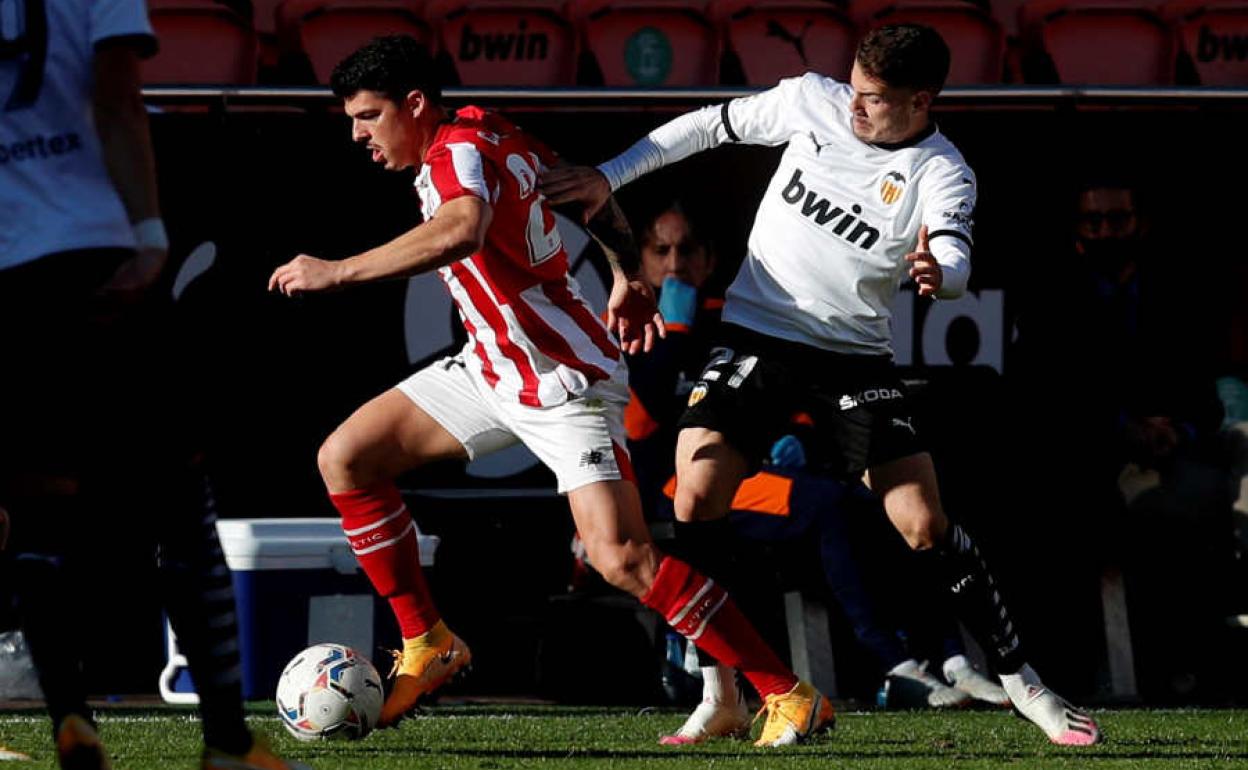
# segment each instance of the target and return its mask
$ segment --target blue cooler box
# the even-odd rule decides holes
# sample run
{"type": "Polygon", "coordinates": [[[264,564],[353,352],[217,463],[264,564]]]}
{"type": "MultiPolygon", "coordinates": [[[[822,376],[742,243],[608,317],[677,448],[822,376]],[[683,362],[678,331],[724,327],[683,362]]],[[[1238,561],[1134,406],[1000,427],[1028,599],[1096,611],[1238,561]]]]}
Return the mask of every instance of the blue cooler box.
{"type": "MultiPolygon", "coordinates": [[[[350,646],[370,658],[376,656],[375,641],[384,638],[397,640],[397,631],[387,603],[377,596],[349,548],[338,518],[302,518],[298,519],[239,519],[218,521],[218,532],[227,564],[233,573],[241,652],[243,697],[249,699],[273,699],[281,670],[296,653],[315,643],[335,642],[350,646]]],[[[174,635],[166,623],[168,659],[159,684],[163,698],[170,703],[197,703],[184,656],[179,653],[174,635]]],[[[419,535],[421,565],[432,566],[439,539],[434,536],[419,535]]]]}

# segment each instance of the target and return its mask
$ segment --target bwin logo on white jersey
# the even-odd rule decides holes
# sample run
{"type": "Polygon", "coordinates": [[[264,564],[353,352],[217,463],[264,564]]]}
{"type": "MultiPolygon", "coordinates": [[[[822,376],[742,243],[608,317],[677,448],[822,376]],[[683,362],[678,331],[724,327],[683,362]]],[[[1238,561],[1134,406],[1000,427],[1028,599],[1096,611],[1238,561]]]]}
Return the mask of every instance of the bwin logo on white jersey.
{"type": "Polygon", "coordinates": [[[835,222],[831,229],[832,233],[865,250],[869,250],[879,239],[881,231],[856,217],[862,213],[862,207],[856,203],[851,206],[851,213],[838,206],[834,206],[828,199],[820,197],[814,190],[808,190],[801,180],[802,173],[801,169],[795,169],[792,177],[781,193],[786,203],[800,207],[800,211],[803,216],[814,220],[818,225],[823,226],[835,222]]]}

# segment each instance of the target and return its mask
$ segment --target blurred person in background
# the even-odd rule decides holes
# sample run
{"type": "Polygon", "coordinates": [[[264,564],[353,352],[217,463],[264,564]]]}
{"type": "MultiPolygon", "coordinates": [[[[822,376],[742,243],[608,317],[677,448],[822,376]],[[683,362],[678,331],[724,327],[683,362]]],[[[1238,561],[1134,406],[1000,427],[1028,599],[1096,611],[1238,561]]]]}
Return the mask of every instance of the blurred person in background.
{"type": "Polygon", "coordinates": [[[95,634],[111,632],[99,611],[101,577],[126,568],[131,553],[158,560],[162,598],[199,692],[205,745],[201,766],[206,770],[293,770],[304,766],[282,761],[256,740],[244,723],[233,596],[202,471],[181,429],[192,422],[198,400],[192,383],[179,376],[161,286],[169,245],[158,202],[154,158],[140,86],[140,60],[157,49],[142,0],[36,0],[6,4],[0,27],[0,99],[4,100],[0,134],[0,353],[5,373],[0,383],[0,502],[9,512],[12,527],[3,556],[3,590],[11,597],[36,664],[62,768],[97,770],[111,765],[86,702],[80,663],[95,634]]]}
{"type": "Polygon", "coordinates": [[[1187,243],[1169,240],[1185,234],[1159,232],[1139,188],[1129,175],[1108,170],[1086,173],[1075,191],[1070,252],[1061,262],[1062,280],[1033,295],[1025,288],[1012,364],[1018,399],[1030,405],[1036,425],[1069,426],[1069,431],[1035,431],[1024,437],[1020,450],[1027,459],[1022,466],[1041,474],[1052,468],[1056,483],[1036,488],[1033,503],[1050,518],[1066,510],[1084,536],[1067,545],[1087,548],[1082,567],[1072,562],[1069,573],[1098,571],[1105,566],[1123,566],[1142,688],[1149,697],[1187,697],[1213,681],[1200,682],[1211,627],[1223,618],[1231,542],[1230,505],[1222,424],[1223,412],[1215,382],[1216,336],[1204,327],[1214,310],[1208,303],[1218,290],[1212,271],[1192,269],[1187,243]]]}

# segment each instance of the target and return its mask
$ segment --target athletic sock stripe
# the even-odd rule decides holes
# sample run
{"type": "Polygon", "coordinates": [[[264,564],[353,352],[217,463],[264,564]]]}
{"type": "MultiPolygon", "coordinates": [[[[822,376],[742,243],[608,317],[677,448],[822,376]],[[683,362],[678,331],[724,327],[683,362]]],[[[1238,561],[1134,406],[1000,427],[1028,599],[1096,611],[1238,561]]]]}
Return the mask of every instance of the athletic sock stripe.
{"type": "Polygon", "coordinates": [[[210,652],[213,656],[239,652],[239,645],[236,637],[232,636],[225,641],[210,648],[210,652]]]}
{"type": "Polygon", "coordinates": [[[668,618],[669,624],[674,627],[680,624],[686,615],[696,607],[699,602],[715,585],[713,580],[706,578],[703,585],[687,603],[683,606],[679,612],[668,618]]]}
{"type": "Polygon", "coordinates": [[[722,593],[719,600],[706,613],[702,622],[694,632],[685,637],[691,641],[695,641],[702,636],[709,623],[709,622],[727,600],[729,595],[722,593]]]}
{"type": "Polygon", "coordinates": [[[409,534],[415,532],[415,522],[411,521],[408,525],[400,534],[393,538],[375,544],[363,549],[357,550],[353,549],[353,553],[357,556],[363,556],[394,545],[409,534]]]}
{"type": "Polygon", "coordinates": [[[356,536],[380,527],[404,514],[407,510],[405,504],[401,504],[399,508],[391,514],[381,519],[356,529],[346,529],[344,526],[344,533],[349,537],[356,536]]]}

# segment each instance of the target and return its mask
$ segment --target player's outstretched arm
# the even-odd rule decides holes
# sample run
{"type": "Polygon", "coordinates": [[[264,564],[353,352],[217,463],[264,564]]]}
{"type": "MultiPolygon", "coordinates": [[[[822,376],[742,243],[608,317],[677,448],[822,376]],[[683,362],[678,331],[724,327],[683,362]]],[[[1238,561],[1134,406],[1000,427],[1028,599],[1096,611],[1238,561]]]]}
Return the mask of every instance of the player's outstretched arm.
{"type": "Polygon", "coordinates": [[[326,260],[302,254],[277,268],[269,278],[268,289],[290,296],[298,293],[322,291],[344,287],[348,285],[392,278],[407,277],[436,269],[473,254],[481,249],[492,217],[492,207],[476,196],[466,195],[443,204],[432,218],[383,245],[358,255],[341,260],[326,260]]]}
{"type": "Polygon", "coordinates": [[[645,174],[726,141],[731,135],[723,123],[727,106],[698,109],[680,116],[650,132],[626,151],[595,168],[576,166],[560,166],[547,170],[540,181],[540,190],[553,205],[578,203],[584,206],[586,217],[581,221],[586,222],[599,211],[613,191],[645,174]]]}

